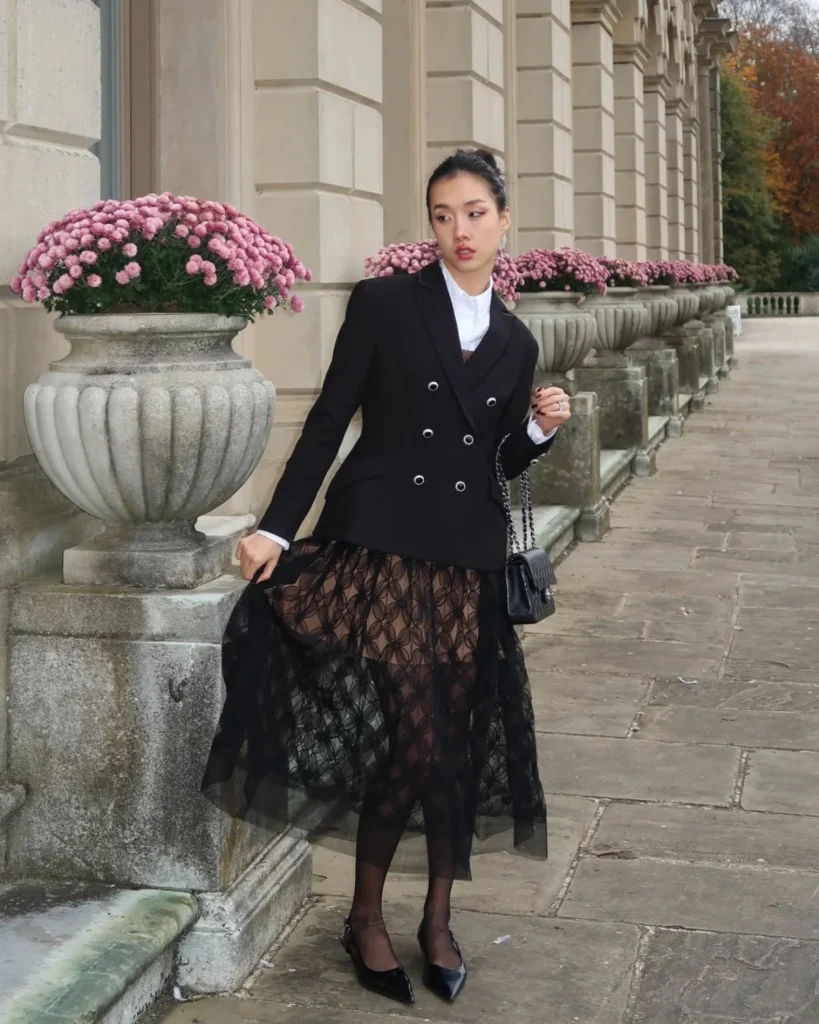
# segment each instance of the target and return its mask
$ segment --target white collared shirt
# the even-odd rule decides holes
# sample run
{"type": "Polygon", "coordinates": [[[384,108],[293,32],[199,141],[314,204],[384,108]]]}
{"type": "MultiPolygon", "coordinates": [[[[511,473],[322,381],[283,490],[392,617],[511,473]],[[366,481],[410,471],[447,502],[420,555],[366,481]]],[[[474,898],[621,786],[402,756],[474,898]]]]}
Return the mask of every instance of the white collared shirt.
{"type": "MultiPolygon", "coordinates": [[[[470,295],[459,286],[442,260],[440,264],[455,316],[462,351],[474,352],[488,331],[490,324],[490,312],[493,293],[493,285],[491,279],[485,291],[476,296],[470,295]]],[[[546,435],[534,420],[530,419],[528,430],[530,438],[537,444],[544,443],[556,434],[556,428],[546,435]]],[[[289,543],[276,535],[259,529],[259,534],[275,541],[286,551],[289,547],[289,543]]]]}

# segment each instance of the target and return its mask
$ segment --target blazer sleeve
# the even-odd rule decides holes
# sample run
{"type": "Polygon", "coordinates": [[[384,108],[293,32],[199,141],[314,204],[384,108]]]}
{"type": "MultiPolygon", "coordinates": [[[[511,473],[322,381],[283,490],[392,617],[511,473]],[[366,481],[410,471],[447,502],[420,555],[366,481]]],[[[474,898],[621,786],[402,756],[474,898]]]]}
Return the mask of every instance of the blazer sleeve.
{"type": "Polygon", "coordinates": [[[535,442],[529,434],[528,427],[535,368],[538,354],[537,342],[524,330],[522,341],[528,346],[516,386],[506,405],[497,429],[497,444],[506,436],[501,452],[501,465],[507,481],[516,478],[530,465],[533,460],[548,451],[554,441],[553,437],[543,442],[535,442]]]}
{"type": "Polygon", "coordinates": [[[344,321],[337,338],[332,358],[320,394],[307,417],[300,437],[287,463],[268,507],[257,527],[292,541],[313,504],[324,479],[337,453],[352,418],[359,407],[374,348],[374,332],[367,320],[367,301],[366,282],[361,281],[351,290],[344,321]]]}

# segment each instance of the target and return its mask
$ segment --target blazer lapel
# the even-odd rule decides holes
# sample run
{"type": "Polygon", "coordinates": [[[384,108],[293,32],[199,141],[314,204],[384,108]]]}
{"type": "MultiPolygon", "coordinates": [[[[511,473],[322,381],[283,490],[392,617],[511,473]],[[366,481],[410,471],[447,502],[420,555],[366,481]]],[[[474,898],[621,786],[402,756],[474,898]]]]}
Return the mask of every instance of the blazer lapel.
{"type": "MultiPolygon", "coordinates": [[[[470,425],[477,432],[476,423],[468,407],[465,396],[466,381],[465,368],[455,316],[440,266],[436,261],[418,273],[416,292],[422,316],[435,349],[448,380],[470,425]]],[[[468,362],[471,363],[477,356],[477,351],[468,362]]],[[[485,343],[485,338],[478,349],[485,343]]]]}
{"type": "Polygon", "coordinates": [[[470,390],[476,387],[482,382],[498,360],[505,352],[509,342],[514,317],[506,308],[497,294],[493,293],[490,311],[490,324],[489,329],[464,367],[467,380],[467,386],[470,390]]]}

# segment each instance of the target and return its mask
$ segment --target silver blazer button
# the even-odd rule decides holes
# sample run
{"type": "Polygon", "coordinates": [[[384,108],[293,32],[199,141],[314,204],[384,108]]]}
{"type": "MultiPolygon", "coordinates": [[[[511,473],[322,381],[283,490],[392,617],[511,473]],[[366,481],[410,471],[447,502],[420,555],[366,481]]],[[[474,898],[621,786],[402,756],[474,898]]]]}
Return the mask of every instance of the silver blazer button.
{"type": "Polygon", "coordinates": [[[438,390],[439,386],[438,382],[434,381],[430,381],[427,386],[429,391],[434,392],[438,390]]]}
{"type": "Polygon", "coordinates": [[[456,491],[460,492],[464,492],[466,489],[466,484],[462,481],[458,481],[455,485],[456,491]]]}
{"type": "Polygon", "coordinates": [[[486,405],[489,407],[494,407],[497,403],[497,399],[494,397],[489,397],[486,401],[486,405]]]}
{"type": "Polygon", "coordinates": [[[421,486],[425,483],[425,479],[423,475],[418,474],[414,478],[414,482],[417,486],[421,486]]]}
{"type": "Polygon", "coordinates": [[[425,428],[422,433],[424,438],[428,439],[433,437],[434,431],[430,428],[425,428]]]}
{"type": "Polygon", "coordinates": [[[464,444],[468,445],[472,445],[474,442],[474,438],[471,434],[466,434],[463,439],[464,444]]]}

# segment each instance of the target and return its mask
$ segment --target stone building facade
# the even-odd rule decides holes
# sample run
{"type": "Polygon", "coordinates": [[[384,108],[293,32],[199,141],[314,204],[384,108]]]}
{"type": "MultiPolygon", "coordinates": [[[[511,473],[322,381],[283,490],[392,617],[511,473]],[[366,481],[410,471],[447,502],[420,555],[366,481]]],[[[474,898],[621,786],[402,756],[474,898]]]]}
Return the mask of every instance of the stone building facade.
{"type": "MultiPolygon", "coordinates": [[[[241,334],[237,345],[274,384],[278,393],[276,421],[264,460],[252,479],[223,510],[235,514],[261,511],[322,380],[351,285],[362,275],[364,260],[386,243],[429,236],[423,193],[428,171],[456,146],[482,146],[496,153],[505,166],[514,219],[508,248],[575,246],[594,254],[721,261],[722,205],[718,61],[731,45],[730,24],[717,16],[715,0],[297,0],[0,0],[0,421],[0,709],[5,707],[5,648],[10,587],[60,563],[61,553],[98,527],[52,491],[30,455],[22,414],[22,390],[66,348],[42,310],[16,301],[8,286],[22,255],[46,222],[68,210],[108,196],[125,198],[163,189],[231,202],[289,241],[313,272],[305,314],[267,318],[241,334]]],[[[3,781],[7,752],[4,712],[0,710],[0,875],[2,871],[2,824],[22,799],[21,789],[3,781]]]]}

